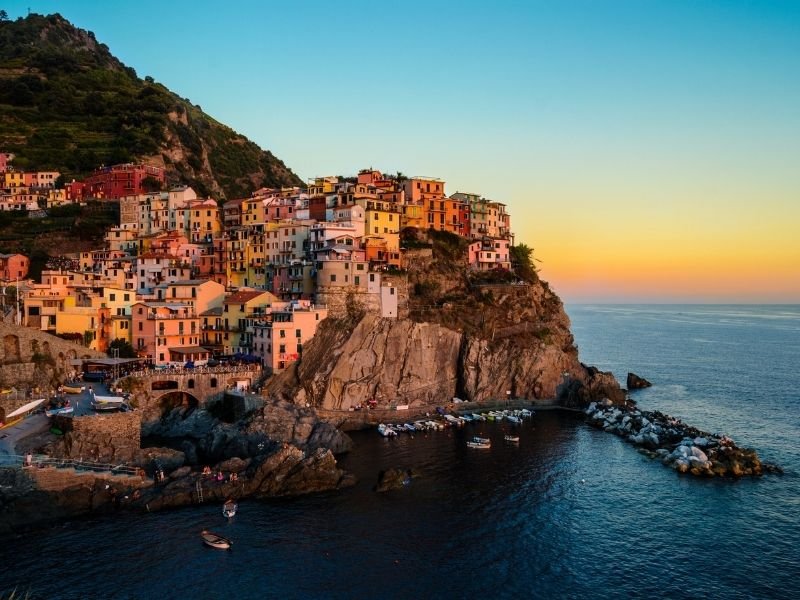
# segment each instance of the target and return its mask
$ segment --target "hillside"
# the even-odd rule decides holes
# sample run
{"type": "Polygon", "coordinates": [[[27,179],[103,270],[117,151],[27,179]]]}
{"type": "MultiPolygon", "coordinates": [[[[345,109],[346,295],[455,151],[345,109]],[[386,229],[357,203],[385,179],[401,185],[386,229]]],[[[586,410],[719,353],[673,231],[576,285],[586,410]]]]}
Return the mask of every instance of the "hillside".
{"type": "Polygon", "coordinates": [[[59,14],[45,16],[32,14],[25,18],[0,23],[0,150],[15,153],[14,166],[19,170],[58,170],[69,179],[83,177],[99,165],[139,161],[166,167],[170,184],[189,183],[200,195],[221,198],[245,197],[256,188],[301,184],[300,179],[275,156],[204,113],[201,109],[150,78],[140,79],[132,68],[125,66],[90,32],[76,28],[59,14]]]}

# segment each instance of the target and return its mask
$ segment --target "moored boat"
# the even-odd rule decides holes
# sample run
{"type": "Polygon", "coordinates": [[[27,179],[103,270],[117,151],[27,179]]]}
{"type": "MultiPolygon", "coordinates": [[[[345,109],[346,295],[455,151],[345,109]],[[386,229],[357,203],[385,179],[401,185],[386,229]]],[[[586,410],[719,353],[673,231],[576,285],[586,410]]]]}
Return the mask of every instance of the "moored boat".
{"type": "Polygon", "coordinates": [[[113,396],[95,396],[91,403],[91,408],[96,411],[105,412],[119,410],[125,406],[125,400],[123,397],[113,396]]]}
{"type": "Polygon", "coordinates": [[[230,549],[232,545],[231,541],[224,537],[209,531],[203,529],[201,536],[204,544],[215,549],[230,549]]]}
{"type": "Polygon", "coordinates": [[[236,514],[238,507],[237,503],[229,498],[223,505],[222,513],[224,517],[231,518],[236,514]]]}
{"type": "Polygon", "coordinates": [[[386,437],[397,436],[396,432],[390,427],[382,423],[378,427],[378,431],[382,436],[386,437]]]}
{"type": "Polygon", "coordinates": [[[475,435],[472,439],[473,442],[482,443],[489,443],[492,441],[488,438],[480,437],[475,435]]]}
{"type": "Polygon", "coordinates": [[[517,435],[506,435],[505,434],[504,439],[506,442],[515,443],[519,443],[519,436],[517,435]]]}
{"type": "Polygon", "coordinates": [[[491,447],[491,442],[489,441],[482,442],[474,441],[467,441],[467,447],[474,448],[483,449],[487,449],[491,447]]]}
{"type": "Polygon", "coordinates": [[[509,421],[515,424],[519,424],[523,421],[520,417],[512,415],[506,415],[505,418],[509,421]]]}
{"type": "Polygon", "coordinates": [[[74,413],[74,407],[70,406],[61,407],[45,410],[45,415],[48,417],[59,415],[66,415],[74,413]]]}

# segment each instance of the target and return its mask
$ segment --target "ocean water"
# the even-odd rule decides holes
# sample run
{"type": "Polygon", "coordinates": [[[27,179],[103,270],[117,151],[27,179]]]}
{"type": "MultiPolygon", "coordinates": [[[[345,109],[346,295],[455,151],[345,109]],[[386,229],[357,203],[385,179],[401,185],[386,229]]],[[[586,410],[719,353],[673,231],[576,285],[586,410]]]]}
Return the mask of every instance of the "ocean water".
{"type": "Polygon", "coordinates": [[[238,515],[226,524],[220,506],[205,505],[151,515],[127,515],[79,521],[5,540],[0,549],[0,595],[14,589],[35,598],[340,598],[800,598],[800,451],[800,306],[567,306],[583,361],[614,372],[623,383],[628,370],[650,379],[654,387],[634,393],[642,408],[663,410],[705,430],[727,432],[741,445],[756,447],[765,459],[783,465],[787,474],[735,481],[703,480],[680,476],[609,434],[586,427],[575,415],[544,411],[516,429],[521,439],[518,446],[505,445],[501,437],[514,426],[489,423],[385,441],[374,432],[355,433],[356,450],[340,462],[359,477],[359,484],[350,490],[302,498],[266,502],[242,501],[238,515]],[[380,470],[392,467],[414,468],[422,475],[402,489],[382,494],[371,491],[380,470]],[[205,527],[232,538],[235,548],[228,553],[202,547],[198,533],[205,527]],[[476,433],[493,438],[491,450],[466,449],[465,440],[476,433]]]}

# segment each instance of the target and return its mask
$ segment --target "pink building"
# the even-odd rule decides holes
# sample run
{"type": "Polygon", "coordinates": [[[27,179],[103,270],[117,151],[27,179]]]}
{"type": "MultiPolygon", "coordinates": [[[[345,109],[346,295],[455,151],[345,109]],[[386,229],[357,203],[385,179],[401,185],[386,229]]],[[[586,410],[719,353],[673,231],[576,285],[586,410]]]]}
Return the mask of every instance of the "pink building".
{"type": "Polygon", "coordinates": [[[468,248],[468,263],[471,268],[476,270],[485,271],[501,268],[511,270],[509,243],[508,239],[497,239],[485,238],[471,243],[468,248]]]}
{"type": "Polygon", "coordinates": [[[328,312],[326,308],[317,308],[307,300],[294,300],[279,309],[274,303],[271,312],[271,319],[254,324],[253,353],[261,358],[266,372],[271,373],[283,370],[301,358],[304,345],[313,337],[320,322],[326,318],[328,312]]]}
{"type": "Polygon", "coordinates": [[[6,281],[21,280],[28,276],[29,258],[21,254],[0,254],[0,278],[6,281]]]}
{"type": "Polygon", "coordinates": [[[208,350],[199,346],[201,334],[198,314],[191,304],[159,302],[139,302],[132,305],[132,330],[131,337],[133,345],[140,357],[150,358],[155,365],[166,365],[170,364],[181,365],[190,360],[198,364],[205,364],[211,354],[208,350]]]}

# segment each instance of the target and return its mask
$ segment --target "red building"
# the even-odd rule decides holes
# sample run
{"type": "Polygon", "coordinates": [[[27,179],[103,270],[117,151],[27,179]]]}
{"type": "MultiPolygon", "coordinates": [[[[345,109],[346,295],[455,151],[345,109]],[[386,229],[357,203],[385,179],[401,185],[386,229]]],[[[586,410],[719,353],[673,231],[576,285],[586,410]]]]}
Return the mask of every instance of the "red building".
{"type": "Polygon", "coordinates": [[[165,172],[163,168],[141,164],[121,164],[108,167],[102,167],[96,170],[85,181],[87,188],[85,192],[89,197],[109,199],[118,199],[122,197],[141,194],[147,191],[142,186],[142,181],[149,177],[158,181],[162,187],[165,183],[165,172]]]}

